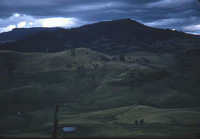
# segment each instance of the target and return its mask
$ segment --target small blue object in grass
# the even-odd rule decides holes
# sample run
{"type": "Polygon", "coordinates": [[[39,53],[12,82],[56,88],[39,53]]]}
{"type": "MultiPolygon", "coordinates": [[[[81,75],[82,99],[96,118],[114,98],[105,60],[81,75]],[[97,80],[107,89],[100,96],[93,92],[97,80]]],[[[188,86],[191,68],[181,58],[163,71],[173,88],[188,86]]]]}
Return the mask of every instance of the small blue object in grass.
{"type": "Polygon", "coordinates": [[[65,132],[73,132],[77,129],[74,127],[65,127],[61,129],[65,132]]]}

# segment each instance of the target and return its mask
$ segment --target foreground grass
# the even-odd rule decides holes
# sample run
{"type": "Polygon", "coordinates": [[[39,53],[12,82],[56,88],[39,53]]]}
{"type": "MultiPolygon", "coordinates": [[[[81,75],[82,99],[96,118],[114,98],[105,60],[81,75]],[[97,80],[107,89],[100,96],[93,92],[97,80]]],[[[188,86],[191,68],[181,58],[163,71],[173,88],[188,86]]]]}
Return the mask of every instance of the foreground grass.
{"type": "MultiPolygon", "coordinates": [[[[200,108],[191,108],[169,109],[160,109],[147,106],[138,106],[135,105],[131,106],[123,107],[119,108],[96,111],[90,111],[92,112],[62,108],[61,107],[58,116],[59,122],[58,133],[59,137],[99,137],[192,137],[197,135],[200,131],[200,125],[199,121],[200,113],[200,108]],[[70,133],[66,133],[62,132],[62,128],[66,126],[72,126],[77,128],[76,132],[70,133]],[[137,125],[133,122],[136,120],[140,120],[141,118],[144,119],[144,124],[140,125],[137,125]]],[[[1,126],[0,134],[6,136],[10,136],[43,137],[50,137],[52,133],[53,117],[54,110],[41,111],[33,112],[24,114],[20,117],[12,115],[4,117],[2,117],[0,122],[1,126]]]]}

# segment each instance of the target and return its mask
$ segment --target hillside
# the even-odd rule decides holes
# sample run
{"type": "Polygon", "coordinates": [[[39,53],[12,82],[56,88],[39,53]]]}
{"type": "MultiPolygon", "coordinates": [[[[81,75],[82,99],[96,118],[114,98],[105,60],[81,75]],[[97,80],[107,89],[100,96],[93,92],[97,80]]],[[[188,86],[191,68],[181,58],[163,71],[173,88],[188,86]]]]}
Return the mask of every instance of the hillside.
{"type": "Polygon", "coordinates": [[[14,50],[24,52],[47,52],[47,48],[49,52],[57,52],[69,49],[70,47],[73,48],[83,47],[90,48],[97,51],[108,53],[124,53],[137,50],[144,51],[156,51],[167,52],[165,51],[178,52],[190,48],[195,48],[199,46],[200,42],[200,37],[198,36],[183,33],[183,32],[174,31],[167,29],[160,29],[149,27],[137,22],[130,19],[120,19],[122,20],[117,20],[102,22],[97,23],[83,26],[78,28],[66,29],[62,29],[50,32],[41,32],[28,36],[13,43],[8,43],[0,45],[0,50],[14,50]]]}
{"type": "Polygon", "coordinates": [[[193,63],[189,61],[194,61],[199,59],[198,50],[189,50],[177,55],[168,52],[162,53],[143,51],[137,51],[124,54],[124,56],[118,55],[109,55],[86,48],[76,48],[71,50],[54,53],[26,53],[11,51],[0,51],[0,113],[1,117],[0,124],[0,135],[25,137],[29,136],[49,137],[52,133],[53,117],[56,104],[66,104],[73,108],[60,108],[59,113],[59,130],[58,135],[64,137],[71,136],[80,137],[96,136],[145,137],[187,137],[196,136],[199,132],[199,118],[200,96],[199,92],[200,88],[199,74],[193,66],[199,67],[199,62],[193,63]],[[67,125],[76,127],[78,131],[68,134],[64,134],[61,128],[67,125]],[[144,119],[144,125],[136,125],[134,120],[144,119]],[[23,116],[17,116],[17,112],[21,112],[23,116]],[[191,64],[191,68],[185,65],[191,64]]]}
{"type": "Polygon", "coordinates": [[[1,51],[0,54],[0,99],[2,112],[11,112],[17,109],[22,109],[25,111],[37,110],[42,108],[52,106],[58,103],[64,103],[68,102],[73,104],[96,109],[113,108],[136,104],[165,108],[200,106],[200,96],[198,92],[199,88],[199,81],[194,75],[190,77],[190,71],[180,75],[181,68],[175,66],[176,62],[175,56],[169,53],[160,54],[152,52],[136,52],[125,55],[125,61],[120,60],[120,56],[112,56],[93,51],[85,48],[77,48],[74,55],[71,51],[65,51],[57,53],[23,53],[8,51],[1,51]],[[5,103],[7,105],[6,110],[4,107],[5,103]]]}

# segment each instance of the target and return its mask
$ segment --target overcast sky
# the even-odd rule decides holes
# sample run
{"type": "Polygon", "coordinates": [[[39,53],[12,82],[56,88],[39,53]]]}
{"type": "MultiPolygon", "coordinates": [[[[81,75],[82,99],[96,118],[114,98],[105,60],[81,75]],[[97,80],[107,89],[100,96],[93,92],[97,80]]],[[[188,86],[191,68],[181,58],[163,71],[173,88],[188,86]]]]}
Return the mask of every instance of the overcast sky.
{"type": "Polygon", "coordinates": [[[43,27],[61,27],[68,28],[75,27],[100,21],[104,21],[117,19],[130,18],[137,21],[149,26],[161,28],[167,28],[179,30],[190,33],[200,34],[200,2],[197,0],[0,0],[0,32],[10,31],[14,28],[43,27]]]}

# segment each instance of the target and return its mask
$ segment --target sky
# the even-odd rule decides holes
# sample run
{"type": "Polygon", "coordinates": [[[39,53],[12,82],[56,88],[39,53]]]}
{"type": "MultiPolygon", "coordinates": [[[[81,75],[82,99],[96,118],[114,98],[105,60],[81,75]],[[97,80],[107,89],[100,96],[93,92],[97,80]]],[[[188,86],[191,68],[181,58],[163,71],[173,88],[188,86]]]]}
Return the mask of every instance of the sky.
{"type": "Polygon", "coordinates": [[[129,18],[135,20],[148,26],[160,28],[166,28],[173,29],[189,33],[196,34],[200,35],[200,2],[197,0],[0,0],[0,32],[6,32],[11,30],[14,28],[46,27],[58,27],[69,28],[76,27],[101,21],[107,21],[119,19],[129,18]]]}

